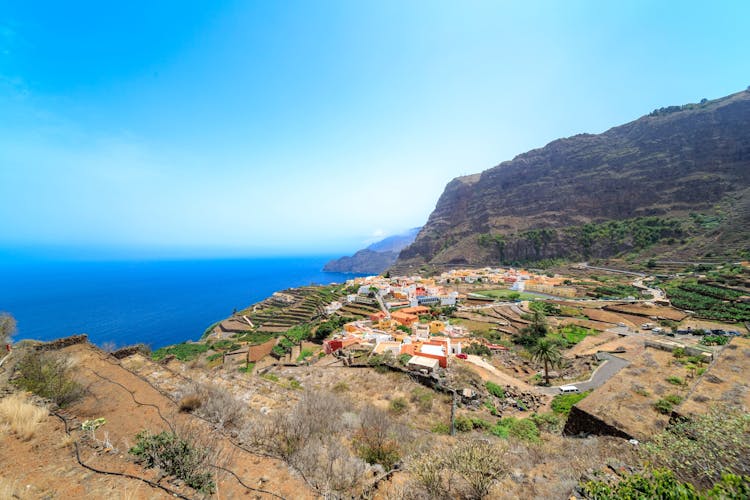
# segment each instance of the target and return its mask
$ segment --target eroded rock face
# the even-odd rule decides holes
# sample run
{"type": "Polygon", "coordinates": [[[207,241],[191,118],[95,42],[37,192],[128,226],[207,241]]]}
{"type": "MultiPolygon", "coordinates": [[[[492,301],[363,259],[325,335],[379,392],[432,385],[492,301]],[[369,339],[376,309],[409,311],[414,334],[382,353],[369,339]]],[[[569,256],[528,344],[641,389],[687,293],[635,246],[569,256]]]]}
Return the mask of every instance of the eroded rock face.
{"type": "Polygon", "coordinates": [[[479,174],[455,179],[449,183],[415,242],[401,252],[396,267],[426,264],[466,264],[481,265],[562,257],[574,258],[605,257],[643,246],[639,227],[628,233],[615,228],[602,237],[601,232],[588,233],[585,224],[650,217],[683,219],[682,225],[661,227],[654,244],[668,242],[671,251],[688,255],[704,248],[694,237],[711,234],[716,248],[742,240],[750,224],[750,144],[750,90],[720,99],[661,111],[597,135],[583,134],[555,141],[542,148],[530,151],[479,174]],[[690,213],[719,214],[715,224],[696,224],[690,213]],[[682,243],[688,236],[692,237],[690,244],[682,243]]]}

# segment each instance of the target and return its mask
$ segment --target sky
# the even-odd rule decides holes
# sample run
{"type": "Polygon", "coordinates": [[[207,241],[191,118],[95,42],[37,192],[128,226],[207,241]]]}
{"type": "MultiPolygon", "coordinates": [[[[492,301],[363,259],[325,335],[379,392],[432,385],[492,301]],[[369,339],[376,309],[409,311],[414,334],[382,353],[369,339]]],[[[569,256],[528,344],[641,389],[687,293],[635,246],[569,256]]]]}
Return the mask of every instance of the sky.
{"type": "Polygon", "coordinates": [[[719,97],[750,86],[749,30],[750,2],[630,1],[390,1],[223,1],[33,2],[0,0],[0,256],[16,251],[95,257],[136,255],[140,257],[302,255],[350,253],[382,237],[424,224],[448,181],[457,176],[479,172],[560,137],[599,132],[642,116],[655,108],[719,97]]]}

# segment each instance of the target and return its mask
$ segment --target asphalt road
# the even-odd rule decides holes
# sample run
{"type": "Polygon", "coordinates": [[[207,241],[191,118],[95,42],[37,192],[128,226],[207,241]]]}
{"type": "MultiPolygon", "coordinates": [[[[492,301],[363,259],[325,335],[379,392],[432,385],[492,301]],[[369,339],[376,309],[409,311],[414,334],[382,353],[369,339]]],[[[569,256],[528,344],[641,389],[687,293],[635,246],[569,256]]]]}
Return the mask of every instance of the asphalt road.
{"type": "MultiPolygon", "coordinates": [[[[582,392],[600,387],[602,385],[623,368],[629,364],[629,361],[608,353],[599,353],[598,356],[605,361],[595,370],[590,380],[583,382],[573,382],[564,385],[574,385],[582,392]]],[[[540,392],[552,395],[560,394],[559,386],[551,387],[539,387],[540,392]]]]}

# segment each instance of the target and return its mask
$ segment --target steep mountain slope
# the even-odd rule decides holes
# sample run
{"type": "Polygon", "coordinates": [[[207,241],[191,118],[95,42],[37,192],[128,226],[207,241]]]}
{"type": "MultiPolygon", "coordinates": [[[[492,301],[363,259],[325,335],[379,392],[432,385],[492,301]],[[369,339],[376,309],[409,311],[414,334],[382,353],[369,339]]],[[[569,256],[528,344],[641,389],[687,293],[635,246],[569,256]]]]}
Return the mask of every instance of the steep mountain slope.
{"type": "Polygon", "coordinates": [[[659,109],[637,120],[597,135],[583,134],[555,141],[540,149],[533,150],[476,175],[457,178],[450,182],[414,243],[402,251],[395,268],[404,270],[420,266],[483,265],[506,263],[525,263],[554,258],[583,259],[622,255],[686,257],[736,256],[748,247],[750,231],[750,90],[711,101],[659,109]]]}
{"type": "Polygon", "coordinates": [[[413,228],[401,234],[391,236],[372,244],[366,248],[357,252],[352,256],[346,256],[328,262],[324,267],[323,271],[369,274],[379,274],[395,263],[401,250],[405,248],[413,242],[421,228],[413,228]]]}

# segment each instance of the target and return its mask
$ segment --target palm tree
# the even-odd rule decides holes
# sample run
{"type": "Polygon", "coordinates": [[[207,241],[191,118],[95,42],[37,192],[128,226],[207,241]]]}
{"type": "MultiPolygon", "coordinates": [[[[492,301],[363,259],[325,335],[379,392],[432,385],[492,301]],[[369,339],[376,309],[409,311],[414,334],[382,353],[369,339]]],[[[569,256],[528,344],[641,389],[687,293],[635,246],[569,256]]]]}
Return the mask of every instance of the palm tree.
{"type": "Polygon", "coordinates": [[[549,386],[549,366],[557,366],[561,360],[561,355],[559,345],[552,340],[546,337],[542,337],[537,340],[535,344],[531,347],[530,351],[533,360],[544,363],[544,369],[545,383],[549,386]]]}

